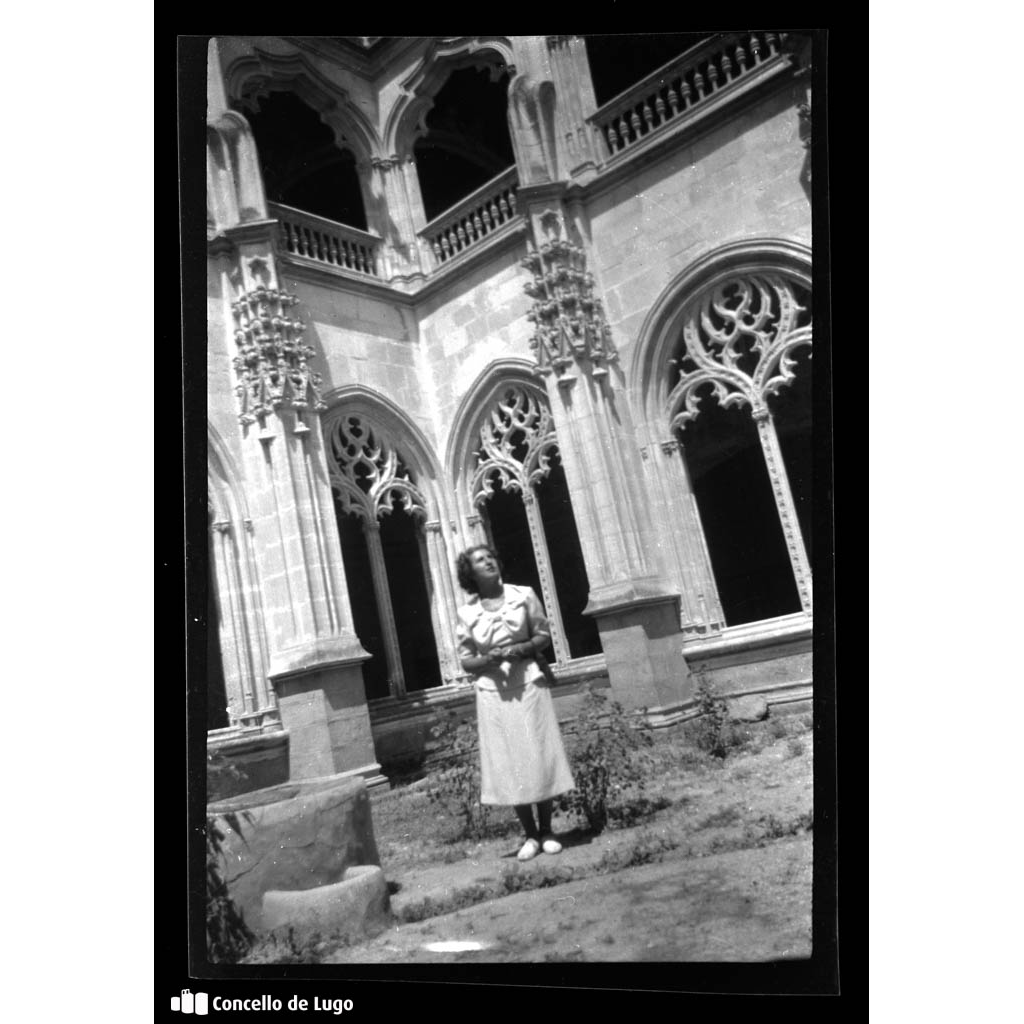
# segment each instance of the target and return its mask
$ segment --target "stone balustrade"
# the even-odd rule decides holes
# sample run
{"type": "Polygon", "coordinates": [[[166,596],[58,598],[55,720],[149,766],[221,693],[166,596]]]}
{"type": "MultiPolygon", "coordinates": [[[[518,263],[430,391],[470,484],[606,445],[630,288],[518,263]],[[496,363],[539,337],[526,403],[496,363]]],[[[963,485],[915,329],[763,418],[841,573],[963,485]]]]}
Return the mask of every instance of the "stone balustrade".
{"type": "Polygon", "coordinates": [[[598,151],[604,153],[604,163],[632,149],[641,141],[677,121],[736,83],[753,76],[759,68],[780,54],[785,34],[772,32],[719,33],[653,72],[628,90],[604,105],[587,120],[598,137],[598,151]]]}
{"type": "Polygon", "coordinates": [[[456,256],[467,251],[504,225],[516,218],[516,192],[518,188],[518,176],[514,166],[503,172],[433,220],[419,234],[432,254],[435,268],[442,266],[456,256]]]}
{"type": "Polygon", "coordinates": [[[282,204],[268,203],[268,210],[271,217],[279,221],[282,253],[289,256],[303,257],[323,265],[377,278],[383,277],[380,239],[375,235],[282,204]]]}

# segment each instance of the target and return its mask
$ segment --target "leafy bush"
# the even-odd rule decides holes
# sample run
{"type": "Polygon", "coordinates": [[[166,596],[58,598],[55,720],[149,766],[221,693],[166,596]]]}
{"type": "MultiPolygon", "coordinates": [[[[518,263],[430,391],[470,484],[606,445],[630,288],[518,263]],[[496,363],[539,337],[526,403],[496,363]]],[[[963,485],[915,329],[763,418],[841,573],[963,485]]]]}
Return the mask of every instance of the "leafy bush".
{"type": "Polygon", "coordinates": [[[325,957],[350,944],[346,938],[336,935],[325,937],[318,933],[297,938],[292,927],[286,930],[280,929],[263,936],[255,943],[241,962],[248,965],[257,964],[301,964],[320,963],[325,957]]]}
{"type": "Polygon", "coordinates": [[[696,745],[704,752],[714,757],[725,758],[731,737],[728,727],[728,707],[725,700],[717,696],[705,677],[698,672],[699,684],[695,692],[699,716],[695,723],[694,733],[696,745]]]}
{"type": "MultiPolygon", "coordinates": [[[[561,808],[583,817],[593,832],[599,833],[605,828],[617,807],[621,807],[629,798],[644,801],[643,789],[653,770],[653,761],[648,750],[653,744],[649,725],[641,719],[638,724],[633,724],[621,704],[611,700],[600,691],[590,688],[575,722],[567,730],[569,740],[568,751],[576,787],[559,799],[561,808]]],[[[627,813],[618,817],[632,824],[638,815],[627,813]]],[[[648,801],[647,808],[657,809],[657,803],[648,801]]]]}
{"type": "MultiPolygon", "coordinates": [[[[236,962],[249,951],[255,939],[242,914],[229,895],[223,872],[224,857],[223,846],[225,834],[221,827],[221,820],[238,834],[242,835],[240,816],[248,822],[252,819],[247,815],[230,813],[219,816],[207,814],[205,830],[206,842],[206,926],[208,955],[211,962],[236,962]]],[[[208,779],[214,781],[227,776],[244,777],[240,771],[217,754],[210,752],[207,756],[208,779]]]]}
{"type": "Polygon", "coordinates": [[[433,729],[433,735],[445,749],[445,764],[430,775],[427,790],[428,799],[454,816],[458,822],[455,840],[482,838],[488,833],[489,813],[487,806],[480,803],[481,788],[478,749],[478,736],[475,720],[459,722],[456,712],[449,711],[447,717],[433,729]]]}

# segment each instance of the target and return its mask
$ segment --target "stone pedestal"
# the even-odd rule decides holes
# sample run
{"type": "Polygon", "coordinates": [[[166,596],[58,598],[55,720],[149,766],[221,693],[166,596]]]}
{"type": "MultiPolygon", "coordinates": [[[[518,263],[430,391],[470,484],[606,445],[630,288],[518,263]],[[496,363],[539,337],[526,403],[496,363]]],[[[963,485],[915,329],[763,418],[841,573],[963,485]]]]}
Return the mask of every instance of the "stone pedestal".
{"type": "Polygon", "coordinates": [[[318,778],[339,774],[362,776],[369,785],[385,782],[375,755],[370,723],[360,665],[356,664],[318,666],[288,675],[273,677],[282,724],[289,734],[289,778],[293,780],[318,778]]]}
{"type": "Polygon", "coordinates": [[[664,596],[638,604],[635,599],[628,604],[605,604],[602,595],[593,593],[585,613],[593,615],[597,624],[614,698],[629,709],[646,708],[651,711],[677,706],[693,694],[694,684],[681,652],[678,605],[678,598],[664,596]]]}

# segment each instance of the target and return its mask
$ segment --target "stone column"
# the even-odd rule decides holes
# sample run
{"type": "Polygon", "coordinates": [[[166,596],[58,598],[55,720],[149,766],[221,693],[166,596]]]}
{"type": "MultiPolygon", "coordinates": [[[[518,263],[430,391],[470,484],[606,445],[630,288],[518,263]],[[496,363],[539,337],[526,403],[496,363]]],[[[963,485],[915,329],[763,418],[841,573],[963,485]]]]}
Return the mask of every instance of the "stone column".
{"type": "Polygon", "coordinates": [[[530,317],[537,329],[531,344],[537,359],[537,370],[547,387],[591,589],[587,612],[597,620],[613,690],[624,705],[658,708],[679,704],[693,689],[681,649],[678,590],[661,570],[666,558],[660,549],[639,463],[638,448],[623,387],[623,377],[581,245],[569,239],[558,198],[528,189],[526,198],[534,237],[538,242],[523,263],[534,276],[526,291],[535,301],[530,317]]]}
{"type": "Polygon", "coordinates": [[[793,77],[797,112],[799,119],[799,135],[806,152],[800,175],[800,181],[808,201],[812,200],[811,164],[812,126],[812,36],[796,33],[787,33],[782,45],[782,52],[788,55],[795,69],[793,77]]]}
{"type": "Polygon", "coordinates": [[[555,119],[561,166],[565,176],[583,182],[596,175],[598,162],[595,153],[595,138],[587,119],[597,108],[584,39],[579,35],[558,35],[546,37],[550,66],[556,96],[555,119]]]}
{"type": "Polygon", "coordinates": [[[368,180],[368,187],[363,193],[368,196],[367,211],[368,227],[382,236],[386,277],[391,283],[422,280],[432,265],[417,233],[426,223],[414,158],[393,155],[389,157],[374,157],[357,165],[361,180],[368,180]]]}
{"type": "Polygon", "coordinates": [[[452,682],[465,675],[458,660],[455,644],[458,602],[452,577],[454,557],[445,541],[443,525],[439,520],[425,522],[418,534],[422,561],[430,589],[432,622],[440,660],[443,680],[452,682]]]}
{"type": "MultiPolygon", "coordinates": [[[[255,144],[245,118],[227,109],[215,40],[211,41],[208,72],[207,138],[212,150],[209,204],[216,210],[210,247],[226,273],[232,295],[233,338],[225,338],[225,351],[232,352],[241,437],[241,474],[251,526],[246,541],[260,588],[267,649],[262,668],[275,688],[281,722],[289,734],[290,777],[296,779],[348,774],[384,782],[374,751],[361,667],[368,656],[354,633],[320,426],[319,379],[308,364],[315,352],[301,341],[303,326],[294,314],[295,298],[284,291],[278,277],[275,249],[278,222],[268,219],[255,144]]],[[[248,700],[261,705],[260,683],[248,700]]]]}
{"type": "Polygon", "coordinates": [[[390,597],[390,590],[380,534],[380,521],[363,518],[362,523],[363,532],[367,546],[376,603],[384,641],[388,683],[391,695],[399,698],[405,696],[405,683],[397,630],[390,597]]]}
{"type": "Polygon", "coordinates": [[[290,777],[309,778],[345,773],[379,780],[360,665],[368,656],[356,637],[353,627],[319,419],[318,378],[307,364],[314,351],[300,341],[303,326],[294,315],[295,298],[280,288],[272,246],[276,222],[262,222],[224,232],[236,246],[235,367],[243,444],[243,470],[252,518],[254,543],[264,594],[264,607],[270,647],[270,677],[275,686],[282,722],[290,736],[290,777]]]}
{"type": "Polygon", "coordinates": [[[567,643],[554,581],[548,569],[550,562],[547,542],[539,506],[532,488],[525,484],[522,497],[529,530],[536,557],[536,563],[542,591],[541,597],[550,623],[553,627],[551,640],[555,659],[560,665],[570,661],[570,654],[567,643]]]}
{"type": "Polygon", "coordinates": [[[230,724],[244,728],[256,727],[264,731],[281,730],[281,725],[276,700],[268,681],[267,655],[258,610],[259,595],[251,578],[247,547],[251,539],[251,521],[233,522],[229,519],[217,519],[211,525],[211,549],[220,619],[220,643],[230,724]]]}
{"type": "Polygon", "coordinates": [[[679,442],[676,438],[663,439],[647,436],[639,449],[646,480],[646,492],[651,498],[651,510],[661,541],[659,549],[680,592],[680,626],[686,638],[705,635],[724,629],[725,623],[711,569],[710,558],[679,442]]]}

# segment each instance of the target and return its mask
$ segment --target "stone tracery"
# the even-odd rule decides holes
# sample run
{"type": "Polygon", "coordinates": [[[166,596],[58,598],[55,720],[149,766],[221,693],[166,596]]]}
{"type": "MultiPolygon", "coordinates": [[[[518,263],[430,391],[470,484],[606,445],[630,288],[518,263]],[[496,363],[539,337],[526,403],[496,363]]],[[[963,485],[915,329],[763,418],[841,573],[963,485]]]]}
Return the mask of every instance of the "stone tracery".
{"type": "Polygon", "coordinates": [[[521,493],[527,499],[531,488],[550,473],[549,458],[558,441],[550,411],[535,395],[519,385],[509,388],[497,402],[480,431],[481,446],[478,452],[478,464],[471,483],[471,494],[475,506],[482,505],[494,492],[495,483],[504,489],[521,493]]]}
{"type": "Polygon", "coordinates": [[[733,275],[707,289],[693,301],[683,323],[681,342],[671,363],[678,368],[679,378],[667,398],[667,418],[671,431],[681,431],[700,414],[701,389],[708,387],[722,408],[748,406],[754,420],[802,608],[809,613],[812,607],[812,573],[768,400],[796,379],[794,352],[801,347],[812,348],[811,292],[793,279],[772,270],[733,275]]]}
{"type": "Polygon", "coordinates": [[[356,415],[345,415],[331,426],[329,437],[330,449],[334,457],[329,464],[331,483],[344,511],[354,513],[365,521],[372,522],[400,507],[422,522],[426,519],[425,500],[393,446],[356,415]]]}
{"type": "Polygon", "coordinates": [[[730,278],[707,291],[693,306],[682,330],[683,345],[671,363],[679,367],[679,378],[668,398],[671,429],[680,428],[699,414],[700,389],[708,384],[723,407],[748,405],[755,420],[768,416],[767,399],[794,379],[793,351],[801,346],[811,347],[810,292],[777,272],[730,278]]]}

